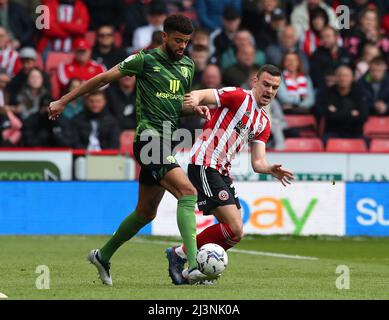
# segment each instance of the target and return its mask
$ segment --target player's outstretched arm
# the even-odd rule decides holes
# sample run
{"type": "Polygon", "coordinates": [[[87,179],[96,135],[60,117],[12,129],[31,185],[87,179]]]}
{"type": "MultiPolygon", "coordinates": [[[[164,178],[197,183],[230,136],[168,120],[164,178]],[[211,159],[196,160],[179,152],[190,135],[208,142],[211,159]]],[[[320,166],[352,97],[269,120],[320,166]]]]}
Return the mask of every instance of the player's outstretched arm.
{"type": "Polygon", "coordinates": [[[266,174],[270,174],[277,178],[285,187],[288,183],[289,185],[293,179],[293,173],[287,170],[283,169],[281,164],[276,164],[272,165],[267,162],[266,155],[266,148],[264,143],[258,142],[252,142],[251,145],[251,162],[254,172],[259,173],[266,174]]]}
{"type": "Polygon", "coordinates": [[[184,96],[184,107],[192,107],[192,108],[196,106],[203,105],[216,104],[216,99],[214,91],[214,89],[205,89],[203,90],[196,90],[192,91],[184,96]]]}
{"type": "Polygon", "coordinates": [[[51,102],[49,106],[49,120],[57,120],[67,104],[81,96],[87,93],[92,92],[106,85],[123,77],[123,74],[119,70],[117,66],[116,66],[103,73],[99,74],[85,82],[81,85],[62,97],[58,100],[51,102]]]}

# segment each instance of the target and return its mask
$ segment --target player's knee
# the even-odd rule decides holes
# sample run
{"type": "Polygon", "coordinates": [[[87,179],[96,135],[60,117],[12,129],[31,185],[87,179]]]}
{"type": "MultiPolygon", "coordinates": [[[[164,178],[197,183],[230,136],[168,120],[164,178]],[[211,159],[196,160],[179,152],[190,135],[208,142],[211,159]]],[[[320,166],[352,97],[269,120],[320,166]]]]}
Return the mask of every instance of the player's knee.
{"type": "Polygon", "coordinates": [[[148,221],[152,221],[156,217],[157,213],[157,208],[151,205],[144,205],[140,206],[138,205],[136,209],[137,214],[144,219],[148,221]]]}
{"type": "Polygon", "coordinates": [[[186,184],[180,191],[181,195],[179,196],[196,196],[197,198],[197,191],[193,185],[189,184],[186,184]]]}
{"type": "Polygon", "coordinates": [[[241,224],[231,224],[229,226],[231,230],[234,235],[233,240],[237,242],[240,242],[243,238],[244,234],[243,227],[241,224]]]}

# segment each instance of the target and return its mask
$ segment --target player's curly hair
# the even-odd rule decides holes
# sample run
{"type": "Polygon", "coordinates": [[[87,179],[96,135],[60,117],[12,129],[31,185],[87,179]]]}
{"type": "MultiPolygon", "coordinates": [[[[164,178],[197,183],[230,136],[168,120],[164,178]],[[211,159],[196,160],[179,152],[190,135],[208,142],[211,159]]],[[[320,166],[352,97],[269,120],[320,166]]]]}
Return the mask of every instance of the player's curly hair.
{"type": "Polygon", "coordinates": [[[165,19],[163,28],[166,33],[174,32],[176,31],[186,35],[189,35],[193,33],[194,29],[193,25],[190,19],[183,15],[179,14],[173,14],[175,15],[171,15],[165,19]]]}

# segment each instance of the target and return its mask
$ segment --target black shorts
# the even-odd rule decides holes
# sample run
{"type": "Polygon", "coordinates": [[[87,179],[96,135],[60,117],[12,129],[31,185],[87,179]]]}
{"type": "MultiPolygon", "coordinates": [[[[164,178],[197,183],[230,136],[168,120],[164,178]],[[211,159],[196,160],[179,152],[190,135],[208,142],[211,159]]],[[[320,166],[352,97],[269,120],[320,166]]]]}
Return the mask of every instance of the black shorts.
{"type": "Polygon", "coordinates": [[[155,185],[159,185],[160,180],[162,180],[166,173],[175,168],[180,166],[175,158],[173,154],[174,142],[170,142],[157,137],[151,138],[147,141],[141,141],[135,140],[133,145],[134,155],[135,158],[141,167],[139,179],[139,183],[150,186],[155,185]]]}
{"type": "Polygon", "coordinates": [[[241,208],[240,202],[238,198],[232,181],[230,177],[224,176],[215,169],[214,168],[190,164],[188,166],[188,176],[191,182],[197,190],[198,194],[198,204],[199,210],[203,211],[204,215],[212,214],[213,210],[218,207],[233,204],[239,209],[241,208]]]}

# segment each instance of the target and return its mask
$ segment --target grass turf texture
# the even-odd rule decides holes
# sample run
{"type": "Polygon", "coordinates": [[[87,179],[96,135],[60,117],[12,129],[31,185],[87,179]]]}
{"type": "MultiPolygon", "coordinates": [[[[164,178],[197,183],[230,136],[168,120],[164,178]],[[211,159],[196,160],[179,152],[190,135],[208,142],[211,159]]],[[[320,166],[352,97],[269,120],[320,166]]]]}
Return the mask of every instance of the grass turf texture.
{"type": "Polygon", "coordinates": [[[324,299],[389,299],[389,258],[388,254],[389,238],[351,238],[321,237],[249,236],[236,247],[240,249],[315,257],[319,260],[298,260],[245,254],[237,252],[229,252],[229,266],[220,280],[215,286],[173,286],[167,274],[167,263],[164,250],[168,246],[165,241],[177,243],[177,239],[162,237],[137,237],[123,246],[113,258],[111,272],[114,284],[111,288],[102,285],[97,276],[95,267],[86,262],[86,256],[90,249],[100,247],[109,237],[100,236],[0,236],[0,291],[8,295],[9,299],[167,299],[324,299]],[[36,279],[40,275],[35,272],[38,265],[47,265],[50,270],[50,290],[38,290],[35,285],[36,279]],[[338,290],[335,284],[338,276],[336,269],[340,264],[350,267],[350,290],[338,290]]]}

